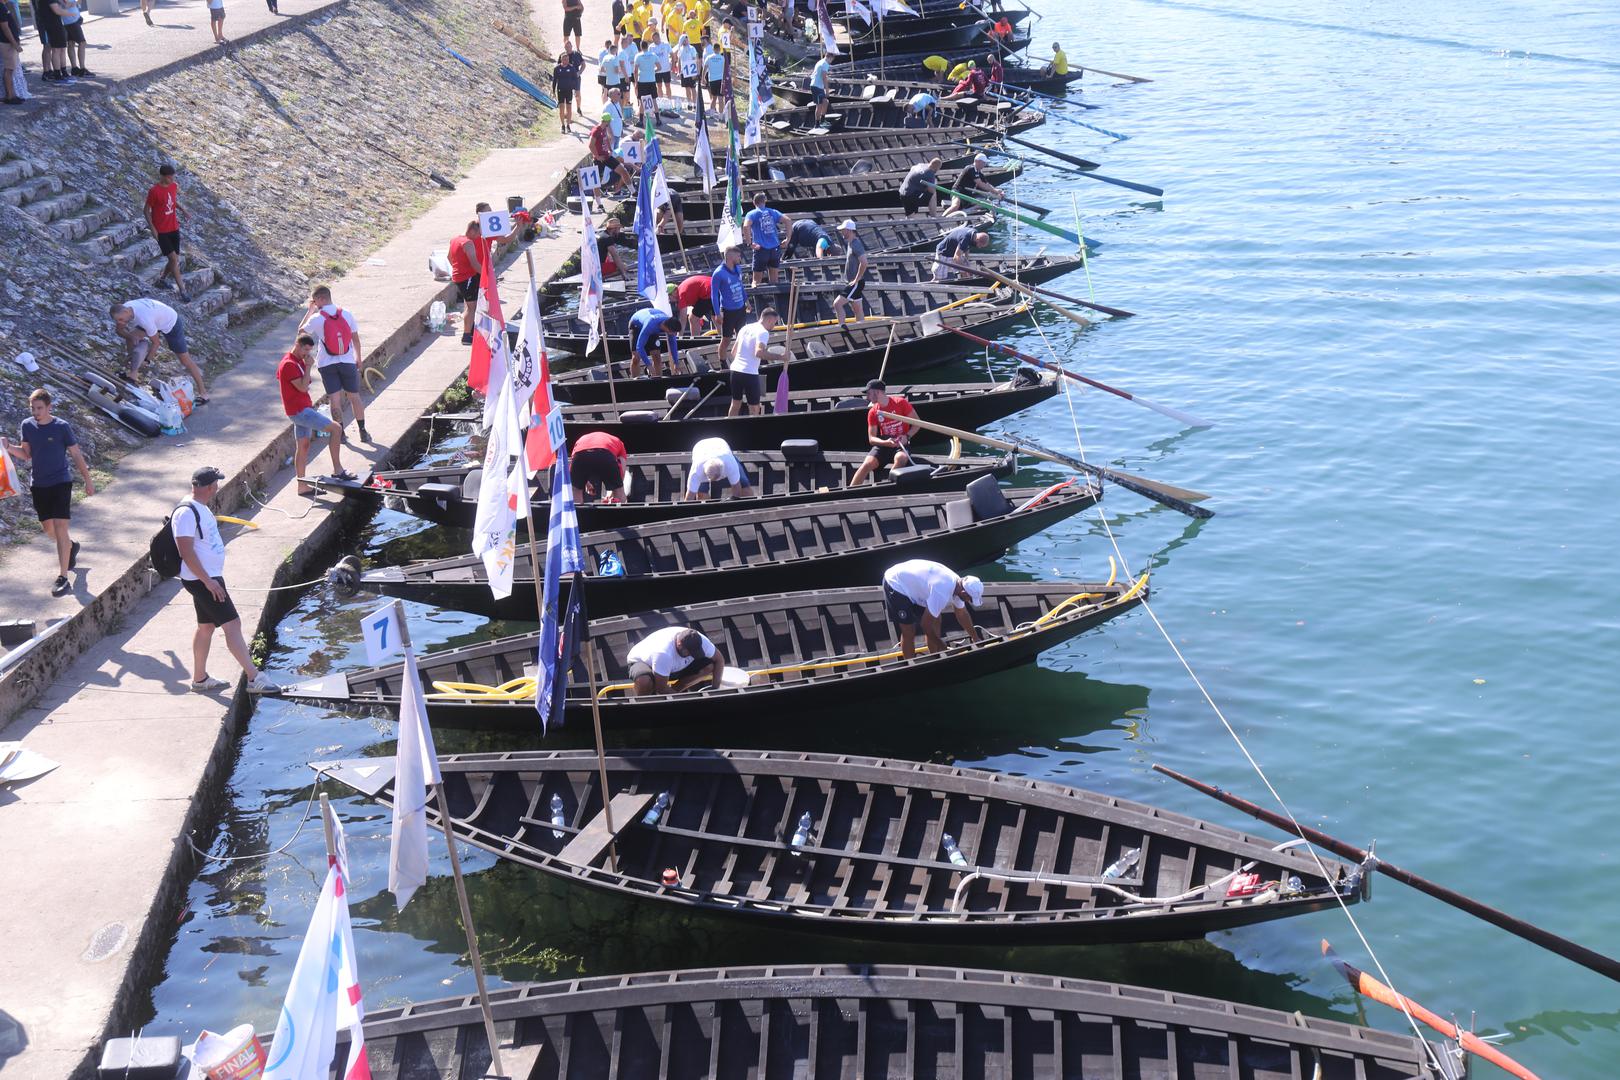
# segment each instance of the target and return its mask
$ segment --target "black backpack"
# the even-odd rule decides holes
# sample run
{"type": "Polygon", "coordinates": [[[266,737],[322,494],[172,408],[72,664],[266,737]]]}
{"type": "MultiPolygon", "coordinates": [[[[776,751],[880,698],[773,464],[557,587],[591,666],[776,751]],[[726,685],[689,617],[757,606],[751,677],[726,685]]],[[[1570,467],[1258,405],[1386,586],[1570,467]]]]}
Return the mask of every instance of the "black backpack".
{"type": "MultiPolygon", "coordinates": [[[[163,581],[172,578],[179,574],[183,564],[172,526],[172,514],[163,520],[162,526],[149,542],[149,553],[152,566],[163,581]]],[[[181,505],[191,510],[196,521],[197,528],[200,535],[200,517],[195,506],[188,502],[181,505]]]]}

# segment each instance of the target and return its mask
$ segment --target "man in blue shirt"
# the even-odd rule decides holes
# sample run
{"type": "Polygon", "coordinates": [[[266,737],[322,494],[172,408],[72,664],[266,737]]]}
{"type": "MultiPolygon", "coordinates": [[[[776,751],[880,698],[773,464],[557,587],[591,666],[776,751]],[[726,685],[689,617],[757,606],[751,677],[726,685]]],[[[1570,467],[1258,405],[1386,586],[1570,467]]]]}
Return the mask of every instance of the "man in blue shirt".
{"type": "Polygon", "coordinates": [[[717,358],[717,367],[729,366],[733,341],[746,321],[747,294],[740,271],[741,249],[733,245],[725,251],[722,265],[714,270],[711,276],[711,305],[720,323],[721,338],[717,358]]]}
{"type": "Polygon", "coordinates": [[[0,436],[0,444],[16,459],[30,462],[32,467],[31,495],[37,515],[47,536],[55,543],[59,561],[59,574],[51,589],[52,596],[62,596],[70,590],[67,574],[75,566],[80,544],[69,537],[72,490],[72,474],[69,467],[69,456],[83,480],[87,497],[94,494],[93,481],[71,426],[51,415],[52,394],[41,387],[29,395],[31,417],[21,422],[19,444],[0,436]]]}
{"type": "Polygon", "coordinates": [[[753,244],[753,284],[757,287],[765,277],[772,285],[777,284],[781,259],[781,239],[783,232],[791,228],[791,221],[778,211],[767,206],[765,193],[759,191],[753,198],[754,208],[745,215],[743,223],[744,240],[753,244]]]}
{"type": "Polygon", "coordinates": [[[830,72],[831,63],[829,55],[824,52],[818,60],[813,69],[810,84],[811,99],[815,106],[815,126],[819,126],[828,110],[827,79],[830,72]]]}
{"type": "Polygon", "coordinates": [[[796,220],[792,225],[782,252],[783,258],[789,259],[797,257],[816,258],[826,258],[832,253],[832,240],[826,229],[819,221],[807,217],[796,220]]]}
{"type": "Polygon", "coordinates": [[[949,230],[935,246],[936,263],[934,277],[937,282],[949,281],[964,275],[946,264],[947,260],[954,261],[966,260],[974,250],[989,247],[989,237],[987,233],[975,230],[971,225],[962,225],[949,230]]]}
{"type": "Polygon", "coordinates": [[[634,378],[640,376],[642,364],[646,364],[649,376],[661,374],[665,341],[667,338],[671,376],[676,375],[678,368],[677,335],[679,324],[676,318],[655,307],[648,307],[634,312],[629,321],[629,334],[632,344],[630,376],[634,378]]]}

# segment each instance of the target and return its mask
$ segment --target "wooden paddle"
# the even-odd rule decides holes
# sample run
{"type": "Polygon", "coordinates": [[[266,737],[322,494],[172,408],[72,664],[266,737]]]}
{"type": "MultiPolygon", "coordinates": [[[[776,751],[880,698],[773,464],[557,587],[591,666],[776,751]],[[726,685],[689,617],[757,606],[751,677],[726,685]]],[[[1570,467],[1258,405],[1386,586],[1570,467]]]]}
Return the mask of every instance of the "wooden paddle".
{"type": "Polygon", "coordinates": [[[993,129],[963,119],[962,123],[993,134],[999,134],[1004,141],[1021,145],[1074,165],[1084,170],[1082,174],[1087,178],[1160,197],[1164,196],[1164,189],[1108,176],[1096,172],[1085,167],[1094,164],[1085,160],[1019,137],[997,132],[993,129]]]}
{"type": "MultiPolygon", "coordinates": [[[[1006,285],[1022,295],[1038,298],[1036,292],[1031,288],[986,268],[979,268],[955,260],[939,258],[940,264],[968,274],[980,274],[1006,285]]],[[[1049,300],[1040,297],[1051,308],[1083,328],[1091,328],[1091,321],[1049,300]]],[[[1113,315],[1117,309],[1108,313],[1113,315]]],[[[1094,307],[1098,305],[1087,305],[1094,307]]]]}
{"type": "MultiPolygon", "coordinates": [[[[982,345],[997,353],[1034,365],[1131,401],[1177,420],[1191,427],[1202,428],[1213,427],[1213,423],[1176,409],[1158,404],[1128,392],[998,343],[946,324],[941,320],[940,327],[957,335],[982,345]]],[[[923,328],[927,331],[927,320],[925,315],[923,328]]]]}
{"type": "MultiPolygon", "coordinates": [[[[879,372],[877,377],[880,382],[884,380],[886,370],[893,344],[895,340],[897,328],[896,324],[891,323],[891,332],[886,344],[879,372]]],[[[931,312],[924,314],[924,320],[929,315],[933,315],[938,318],[937,313],[931,312]]],[[[943,326],[943,320],[939,321],[943,326]]]]}
{"type": "MultiPolygon", "coordinates": [[[[1006,277],[995,271],[974,264],[948,260],[940,260],[943,264],[973,275],[986,277],[1005,285],[1025,295],[1042,299],[1057,310],[1064,311],[1047,298],[1059,299],[1116,317],[1134,317],[1135,313],[1059,294],[1040,286],[1028,285],[1006,277]]],[[[1072,319],[1079,317],[1063,312],[1072,319]]]]}
{"type": "Polygon", "coordinates": [[[1356,860],[1415,889],[1616,981],[1620,981],[1620,961],[1595,951],[1377,858],[1372,854],[1311,827],[1296,824],[1292,819],[1265,809],[1247,800],[1158,764],[1153,764],[1154,770],[1290,834],[1297,836],[1340,857],[1356,860]]]}
{"type": "Polygon", "coordinates": [[[1095,465],[1026,441],[1012,442],[928,421],[915,416],[902,416],[879,409],[878,415],[906,422],[938,433],[1064,465],[1108,481],[1195,518],[1211,518],[1215,512],[1193,503],[1209,498],[1208,494],[1166,484],[1135,475],[1095,465]]]}
{"type": "Polygon", "coordinates": [[[1327,940],[1323,939],[1320,946],[1323,954],[1357,992],[1373,1000],[1406,1013],[1416,1020],[1449,1038],[1456,1040],[1463,1049],[1488,1061],[1520,1080],[1540,1080],[1535,1074],[1472,1032],[1461,1030],[1454,1024],[1338,957],[1327,940]]]}
{"type": "Polygon", "coordinates": [[[787,318],[788,323],[784,343],[784,347],[787,353],[776,385],[773,409],[776,414],[785,414],[789,407],[789,370],[792,360],[791,344],[793,339],[794,328],[800,287],[796,277],[796,270],[789,270],[790,285],[789,306],[787,318]]]}

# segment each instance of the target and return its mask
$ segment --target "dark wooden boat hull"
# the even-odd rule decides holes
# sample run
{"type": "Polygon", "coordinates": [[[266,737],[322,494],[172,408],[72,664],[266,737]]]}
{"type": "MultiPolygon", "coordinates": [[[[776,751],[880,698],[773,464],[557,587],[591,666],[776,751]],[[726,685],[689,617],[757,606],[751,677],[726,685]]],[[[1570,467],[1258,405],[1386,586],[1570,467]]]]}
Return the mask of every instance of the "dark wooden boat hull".
{"type": "MultiPolygon", "coordinates": [[[[570,405],[563,408],[566,436],[571,442],[590,431],[604,431],[621,439],[630,452],[687,451],[701,439],[718,435],[736,450],[775,446],[788,439],[813,439],[826,449],[858,449],[867,446],[864,407],[846,409],[829,407],[830,402],[861,398],[860,386],[825,390],[792,391],[789,412],[728,417],[723,414],[728,405],[719,393],[710,398],[701,415],[663,421],[624,420],[628,413],[645,414],[644,402],[617,409],[591,405],[570,405]],[[816,406],[807,412],[802,404],[810,399],[816,406]]],[[[1015,387],[1004,384],[935,384],[911,388],[897,381],[891,388],[911,399],[922,417],[953,427],[974,429],[1026,409],[1057,394],[1054,378],[1044,378],[1015,387]]],[[[942,439],[926,431],[918,433],[917,445],[938,444],[942,439]]]]}
{"type": "MultiPolygon", "coordinates": [[[[931,80],[917,80],[891,75],[886,78],[873,78],[835,73],[829,76],[826,89],[831,101],[830,110],[836,110],[844,105],[857,104],[892,93],[902,102],[918,92],[927,91],[943,98],[953,90],[954,86],[931,80]]],[[[773,80],[773,91],[777,97],[793,105],[806,105],[814,103],[808,75],[797,75],[773,80]]],[[[1033,96],[1019,88],[1003,84],[1004,89],[998,92],[998,98],[1023,103],[1033,108],[1037,104],[1033,96]]]]}
{"type": "MultiPolygon", "coordinates": [[[[1078,486],[1053,495],[1030,510],[952,524],[946,514],[947,503],[968,501],[955,491],[851,499],[756,510],[731,511],[581,534],[586,566],[595,569],[605,552],[617,553],[628,571],[622,576],[605,577],[588,572],[585,585],[589,613],[608,615],[693,604],[724,596],[743,596],[880,581],[886,567],[908,558],[930,558],[960,570],[996,560],[1013,545],[1096,504],[1099,488],[1078,486]],[[735,557],[686,563],[686,555],[715,549],[733,553],[735,557]],[[916,524],[886,526],[885,519],[916,524]]],[[[537,542],[535,566],[526,547],[518,549],[512,593],[503,598],[493,597],[481,562],[470,556],[378,568],[362,574],[359,588],[441,608],[465,611],[502,619],[538,621],[539,611],[534,582],[545,566],[545,546],[537,542]]],[[[1021,504],[1041,491],[1013,489],[1005,492],[1012,504],[1021,504]]]]}
{"type": "MultiPolygon", "coordinates": [[[[985,601],[975,612],[975,623],[986,631],[987,639],[969,645],[946,627],[948,652],[823,670],[780,672],[746,686],[636,697],[607,692],[596,702],[604,726],[645,731],[677,725],[758,724],[760,717],[866,704],[886,695],[926,692],[1012,668],[1133,608],[1146,594],[1145,584],[1062,582],[1058,583],[985,583],[985,601]],[[1012,629],[1042,617],[1075,595],[1093,596],[1024,634],[1012,629]]],[[[887,654],[894,641],[879,586],[766,595],[590,620],[597,687],[621,685],[628,666],[623,656],[646,634],[668,625],[687,625],[707,634],[726,654],[729,665],[754,669],[887,654]]],[[[418,660],[433,725],[478,729],[532,731],[536,727],[532,693],[504,700],[435,695],[436,682],[499,686],[533,672],[538,635],[526,634],[428,654],[418,660]]],[[[330,675],[282,690],[283,698],[347,709],[380,709],[397,718],[401,667],[394,664],[330,675]]],[[[576,659],[565,699],[569,723],[592,721],[584,658],[576,659]]]]}
{"type": "MultiPolygon", "coordinates": [[[[919,214],[908,217],[893,207],[872,208],[850,208],[831,214],[824,211],[811,211],[811,215],[826,215],[834,226],[846,218],[855,220],[860,228],[860,234],[870,250],[911,250],[934,246],[948,223],[942,215],[919,214]]],[[[717,243],[718,220],[712,216],[687,220],[678,242],[672,223],[667,223],[659,232],[660,250],[667,258],[672,255],[678,258],[704,247],[714,247],[717,243]]],[[[692,202],[709,202],[701,193],[692,193],[692,202]]],[[[723,190],[717,190],[713,200],[717,205],[723,197],[723,190]]],[[[627,245],[633,248],[635,239],[631,235],[627,245]]]]}
{"type": "MultiPolygon", "coordinates": [[[[817,122],[812,106],[802,105],[767,110],[762,119],[762,129],[774,135],[803,136],[823,131],[834,133],[868,130],[930,130],[923,126],[908,127],[904,101],[891,103],[869,102],[836,104],[817,122]]],[[[961,123],[978,124],[1013,134],[1027,131],[1045,122],[1044,114],[1025,109],[1021,111],[1003,110],[1013,116],[1011,120],[998,119],[1000,112],[991,104],[943,101],[935,108],[939,124],[954,126],[961,123]]]]}
{"type": "MultiPolygon", "coordinates": [[[[1082,81],[1083,69],[1074,66],[1068,75],[1046,75],[1041,68],[1004,62],[1004,83],[1008,86],[1032,90],[1051,95],[1061,95],[1082,81]]],[[[932,53],[919,51],[896,52],[891,50],[882,59],[881,72],[884,76],[927,82],[948,92],[951,86],[935,78],[922,63],[932,53]]],[[[880,74],[880,63],[877,56],[833,64],[832,72],[837,76],[865,78],[869,74],[880,74]]],[[[945,56],[951,68],[968,59],[983,64],[987,49],[956,49],[936,53],[945,56]]]]}
{"type": "MultiPolygon", "coordinates": [[[[1082,945],[1193,939],[1215,932],[1318,911],[1359,900],[1360,877],[1354,868],[1172,812],[1063,785],[978,770],[841,754],[745,750],[669,749],[612,751],[605,758],[608,797],[616,804],[616,831],[608,834],[600,811],[605,801],[593,751],[524,751],[446,756],[440,759],[454,832],[502,858],[567,880],[674,908],[708,912],[764,927],[909,944],[1082,945]],[[1246,864],[1264,882],[1276,883],[1269,896],[1230,887],[1246,864]],[[668,796],[653,825],[641,817],[660,793],[668,796]],[[942,845],[952,835],[963,861],[954,865],[942,845]],[[812,820],[805,840],[789,840],[807,813],[812,820]],[[551,824],[550,796],[562,801],[562,821],[551,824]],[[1104,875],[1133,849],[1125,874],[1104,875]],[[616,837],[617,863],[608,858],[606,835],[616,837]],[[674,868],[678,884],[663,886],[663,869],[674,868]]],[[[389,759],[367,758],[368,778],[341,764],[330,775],[386,803],[391,797],[389,759]]]]}
{"type": "MultiPolygon", "coordinates": [[[[914,32],[901,32],[887,25],[881,41],[876,33],[857,35],[853,41],[839,42],[844,54],[856,59],[878,56],[886,51],[937,53],[952,50],[977,48],[983,50],[992,47],[986,29],[975,22],[965,22],[955,25],[941,25],[930,28],[920,28],[914,32]]],[[[1030,38],[1027,32],[1015,31],[1007,51],[1016,52],[1028,46],[1030,38]]]]}
{"type": "MultiPolygon", "coordinates": [[[[682,501],[683,482],[690,455],[685,453],[631,455],[628,468],[633,477],[631,500],[624,503],[575,502],[579,528],[589,531],[731,511],[834,501],[843,498],[893,495],[898,491],[927,492],[959,490],[981,476],[1009,477],[1015,468],[1013,454],[938,460],[930,475],[909,477],[901,482],[882,480],[849,489],[847,479],[865,458],[861,451],[821,452],[808,461],[786,460],[780,451],[743,451],[736,454],[760,493],[753,498],[728,497],[724,500],[682,501]]],[[[349,500],[373,506],[383,503],[415,517],[456,528],[472,529],[476,516],[476,494],[482,466],[463,465],[379,472],[365,484],[320,480],[316,484],[349,500]]],[[[546,529],[551,481],[548,469],[537,475],[531,489],[531,513],[542,534],[546,529]]]]}
{"type": "MultiPolygon", "coordinates": [[[[1406,1035],[1176,993],[1076,979],[940,967],[890,967],[848,964],[689,970],[582,978],[491,989],[490,999],[506,1072],[526,1080],[598,1080],[609,1077],[847,1080],[992,1077],[1020,1080],[1106,1077],[1273,1080],[1310,1077],[1319,1062],[1322,1080],[1459,1080],[1461,1073],[1431,1071],[1430,1056],[1446,1061],[1446,1051],[1406,1035]]],[[[469,996],[369,1011],[364,1027],[374,1080],[480,1077],[492,1064],[477,997],[469,996]]],[[[341,1036],[336,1061],[341,1069],[347,1047],[341,1036]]]]}

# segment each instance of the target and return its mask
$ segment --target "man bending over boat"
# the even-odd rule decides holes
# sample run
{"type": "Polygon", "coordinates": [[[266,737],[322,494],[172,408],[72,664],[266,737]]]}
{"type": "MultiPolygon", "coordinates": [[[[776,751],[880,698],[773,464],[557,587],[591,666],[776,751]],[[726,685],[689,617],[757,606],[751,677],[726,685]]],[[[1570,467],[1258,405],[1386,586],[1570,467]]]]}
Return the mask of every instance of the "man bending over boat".
{"type": "Polygon", "coordinates": [[[584,503],[590,498],[600,499],[607,504],[624,502],[623,494],[627,456],[623,441],[607,432],[589,432],[574,441],[569,463],[570,481],[576,503],[584,503]]]}
{"type": "Polygon", "coordinates": [[[947,608],[952,609],[961,628],[973,641],[982,638],[968,611],[969,606],[976,606],[983,600],[983,582],[975,576],[959,576],[947,566],[933,560],[911,559],[892,565],[883,575],[883,586],[886,608],[899,633],[902,656],[908,660],[914,657],[917,628],[921,625],[929,653],[939,653],[945,649],[941,628],[941,616],[947,608]]]}
{"type": "Polygon", "coordinates": [[[714,485],[724,481],[730,485],[734,497],[752,497],[754,492],[735,454],[723,438],[711,437],[699,441],[694,447],[686,485],[684,501],[706,501],[711,498],[714,485]]]}
{"type": "Polygon", "coordinates": [[[634,696],[671,693],[671,682],[682,690],[694,685],[697,679],[706,673],[710,675],[712,684],[720,685],[725,666],[724,655],[713,642],[700,632],[686,627],[676,626],[658,630],[639,641],[628,653],[628,675],[634,686],[634,696]]]}
{"type": "Polygon", "coordinates": [[[634,378],[640,375],[644,363],[650,376],[658,376],[662,371],[666,341],[668,347],[670,375],[677,375],[679,361],[676,336],[679,331],[679,322],[674,316],[651,306],[634,312],[629,321],[629,334],[632,345],[630,376],[634,378]]]}
{"type": "Polygon", "coordinates": [[[916,416],[915,409],[903,396],[887,394],[883,381],[872,379],[866,385],[866,397],[870,404],[867,416],[868,454],[850,481],[850,488],[859,486],[880,467],[892,469],[906,467],[912,463],[907,449],[909,440],[919,429],[918,425],[880,415],[880,411],[893,413],[903,416],[916,416]]]}

